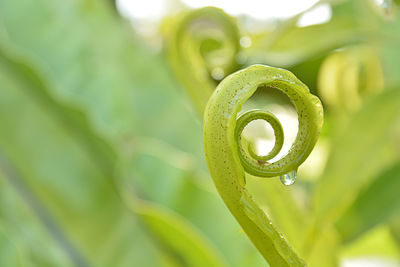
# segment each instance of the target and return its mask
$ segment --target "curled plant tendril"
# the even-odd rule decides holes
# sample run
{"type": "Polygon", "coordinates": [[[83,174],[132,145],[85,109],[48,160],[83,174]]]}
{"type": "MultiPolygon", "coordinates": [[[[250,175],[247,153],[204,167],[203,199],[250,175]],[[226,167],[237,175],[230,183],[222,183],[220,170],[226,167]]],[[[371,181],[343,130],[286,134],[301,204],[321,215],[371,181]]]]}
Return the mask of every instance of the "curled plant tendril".
{"type": "Polygon", "coordinates": [[[275,157],[279,153],[282,148],[284,140],[284,134],[282,126],[279,121],[272,113],[261,110],[251,110],[241,115],[238,119],[236,125],[235,135],[236,141],[239,147],[239,157],[244,168],[247,173],[258,176],[264,176],[255,171],[260,164],[265,164],[269,160],[275,157]],[[275,138],[275,144],[271,151],[265,156],[260,156],[256,154],[252,148],[251,144],[249,142],[248,149],[248,155],[241,145],[241,135],[243,130],[247,124],[254,120],[258,120],[259,119],[264,120],[270,124],[274,132],[275,138]]]}
{"type": "Polygon", "coordinates": [[[303,262],[296,254],[273,226],[266,214],[260,209],[246,189],[245,173],[261,177],[273,177],[287,174],[296,170],[305,160],[311,152],[318,138],[323,123],[323,112],[321,102],[309,92],[308,88],[291,73],[285,70],[261,65],[254,65],[230,75],[220,83],[207,104],[204,117],[204,141],[206,158],[209,169],[219,193],[230,210],[254,244],[271,266],[304,266],[303,262]],[[279,121],[270,113],[258,110],[253,110],[244,114],[237,119],[237,115],[244,103],[260,86],[276,88],[286,94],[294,105],[298,113],[299,127],[296,139],[286,156],[272,163],[265,162],[277,154],[282,146],[283,140],[283,132],[279,121]],[[241,145],[241,132],[250,121],[261,119],[269,122],[274,130],[276,142],[274,147],[268,155],[262,157],[255,154],[251,147],[247,148],[247,152],[241,145]]]}
{"type": "Polygon", "coordinates": [[[176,28],[169,41],[168,46],[168,55],[175,74],[181,82],[198,111],[203,114],[207,102],[217,84],[226,74],[230,74],[237,69],[237,64],[236,57],[240,47],[239,42],[239,35],[236,23],[233,18],[226,14],[223,10],[212,7],[207,7],[192,11],[183,16],[177,24],[176,28]]]}
{"type": "Polygon", "coordinates": [[[318,79],[318,85],[321,97],[324,102],[329,107],[341,112],[344,111],[354,111],[361,107],[364,98],[370,95],[376,94],[383,90],[384,84],[384,77],[382,65],[376,51],[371,47],[364,45],[359,45],[346,48],[335,52],[327,57],[324,61],[321,67],[318,79]]]}

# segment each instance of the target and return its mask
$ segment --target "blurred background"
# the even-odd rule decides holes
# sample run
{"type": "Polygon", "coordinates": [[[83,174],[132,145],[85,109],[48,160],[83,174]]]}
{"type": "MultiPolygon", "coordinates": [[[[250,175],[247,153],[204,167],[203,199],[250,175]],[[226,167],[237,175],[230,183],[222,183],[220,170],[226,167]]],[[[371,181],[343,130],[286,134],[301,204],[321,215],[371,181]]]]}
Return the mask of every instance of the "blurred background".
{"type": "MultiPolygon", "coordinates": [[[[263,179],[247,176],[248,189],[295,251],[311,266],[400,266],[400,2],[396,0],[301,0],[264,1],[194,0],[65,0],[0,0],[0,266],[239,266],[268,266],[224,205],[215,189],[205,163],[202,139],[202,111],[216,85],[229,74],[253,64],[264,64],[290,70],[323,101],[325,121],[320,139],[307,161],[299,168],[297,180],[292,186],[281,185],[279,178],[263,179]]],[[[297,133],[297,112],[287,97],[275,90],[260,88],[242,109],[260,108],[272,111],[282,122],[286,137],[283,150],[274,161],[287,152],[297,133]]],[[[253,142],[259,155],[267,154],[274,142],[272,127],[256,120],[246,127],[244,135],[253,142]]]]}

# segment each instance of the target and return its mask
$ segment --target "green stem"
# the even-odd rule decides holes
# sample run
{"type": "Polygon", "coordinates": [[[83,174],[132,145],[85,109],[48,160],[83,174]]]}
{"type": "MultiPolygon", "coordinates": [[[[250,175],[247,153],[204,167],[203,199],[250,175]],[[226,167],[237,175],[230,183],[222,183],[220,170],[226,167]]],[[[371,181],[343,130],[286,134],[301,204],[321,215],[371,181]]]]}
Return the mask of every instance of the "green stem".
{"type": "Polygon", "coordinates": [[[286,174],[296,170],[301,165],[311,152],[317,140],[322,126],[323,118],[322,106],[318,98],[310,94],[308,88],[291,73],[285,70],[261,65],[254,65],[233,74],[224,79],[219,85],[207,104],[204,117],[204,141],[206,158],[211,175],[220,195],[232,213],[254,244],[271,266],[304,266],[304,262],[300,259],[274,227],[266,215],[254,201],[246,189],[245,172],[260,177],[272,177],[286,174]],[[297,111],[299,120],[299,127],[297,137],[287,155],[273,163],[260,162],[259,158],[246,155],[246,151],[239,145],[241,131],[250,121],[262,118],[272,122],[278,144],[284,136],[278,132],[279,127],[275,125],[277,121],[267,119],[257,111],[251,111],[247,118],[237,120],[237,115],[245,101],[260,87],[265,85],[280,90],[291,99],[297,111]]]}

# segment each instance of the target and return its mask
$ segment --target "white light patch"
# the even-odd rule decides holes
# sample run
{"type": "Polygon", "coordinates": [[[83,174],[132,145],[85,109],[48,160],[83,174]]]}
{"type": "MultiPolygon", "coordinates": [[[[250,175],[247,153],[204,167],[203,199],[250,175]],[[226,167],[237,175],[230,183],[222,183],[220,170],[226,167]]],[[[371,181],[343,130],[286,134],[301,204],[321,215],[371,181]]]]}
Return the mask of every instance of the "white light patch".
{"type": "Polygon", "coordinates": [[[215,80],[219,80],[223,79],[225,74],[224,75],[224,70],[222,68],[218,67],[212,70],[211,75],[215,80]]]}
{"type": "Polygon", "coordinates": [[[399,263],[394,260],[384,258],[374,257],[365,257],[367,258],[353,259],[348,259],[344,260],[341,264],[341,267],[400,267],[399,263]]]}
{"type": "Polygon", "coordinates": [[[332,14],[331,8],[329,4],[321,4],[312,9],[301,16],[298,21],[297,24],[298,27],[304,27],[328,22],[331,18],[332,14]]]}
{"type": "Polygon", "coordinates": [[[247,48],[251,46],[252,42],[251,38],[248,36],[244,36],[240,38],[240,45],[245,48],[247,48]]]}
{"type": "Polygon", "coordinates": [[[159,20],[163,16],[166,11],[166,0],[146,0],[142,1],[122,0],[117,0],[116,2],[117,8],[122,15],[128,18],[133,19],[138,19],[159,20]]]}
{"type": "Polygon", "coordinates": [[[262,139],[257,139],[256,142],[257,154],[263,156],[268,154],[273,148],[275,143],[274,144],[274,140],[262,139]]]}
{"type": "Polygon", "coordinates": [[[314,148],[307,159],[305,161],[300,167],[303,178],[307,178],[309,180],[315,180],[321,176],[325,167],[329,152],[329,144],[325,139],[319,138],[314,148]]]}
{"type": "Polygon", "coordinates": [[[306,10],[315,4],[319,0],[279,0],[281,1],[267,0],[263,1],[257,0],[238,1],[226,0],[182,0],[183,3],[192,8],[198,8],[208,6],[213,6],[221,8],[233,15],[247,15],[254,18],[263,20],[272,19],[283,19],[291,17],[306,10]]]}

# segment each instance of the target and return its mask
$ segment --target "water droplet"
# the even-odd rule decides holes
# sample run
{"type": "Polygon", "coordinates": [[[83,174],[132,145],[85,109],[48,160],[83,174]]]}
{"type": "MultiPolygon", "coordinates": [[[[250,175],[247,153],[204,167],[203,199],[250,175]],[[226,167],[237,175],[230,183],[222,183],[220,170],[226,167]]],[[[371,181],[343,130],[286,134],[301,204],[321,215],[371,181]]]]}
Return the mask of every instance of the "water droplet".
{"type": "Polygon", "coordinates": [[[292,185],[295,181],[296,180],[297,172],[296,170],[292,171],[291,172],[280,176],[281,183],[284,185],[288,186],[292,185]]]}

